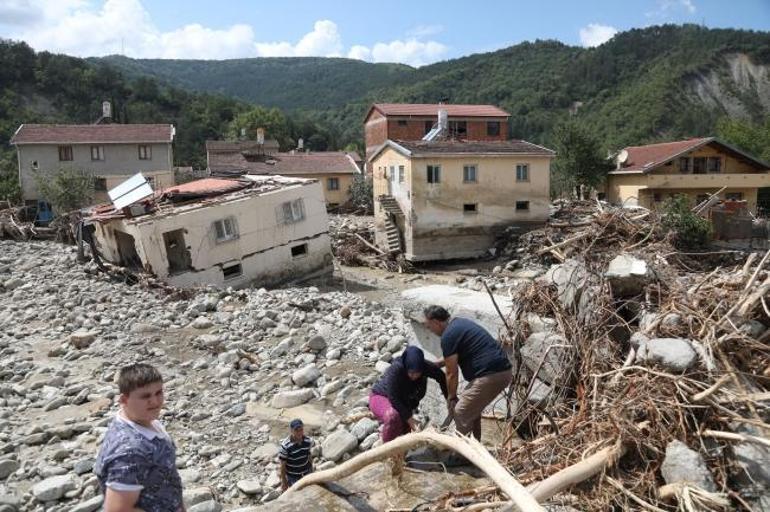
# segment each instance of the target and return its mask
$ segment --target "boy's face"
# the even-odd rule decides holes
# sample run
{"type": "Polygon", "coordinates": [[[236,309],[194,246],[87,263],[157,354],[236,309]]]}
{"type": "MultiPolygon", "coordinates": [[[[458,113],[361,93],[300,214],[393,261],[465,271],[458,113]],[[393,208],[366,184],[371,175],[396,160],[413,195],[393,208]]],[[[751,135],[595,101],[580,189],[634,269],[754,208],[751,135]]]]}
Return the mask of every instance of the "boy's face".
{"type": "Polygon", "coordinates": [[[143,425],[148,425],[159,418],[161,410],[164,404],[164,391],[162,382],[157,382],[136,389],[127,394],[120,394],[120,402],[123,408],[125,414],[130,420],[143,425]]]}
{"type": "Polygon", "coordinates": [[[304,438],[304,428],[301,426],[297,428],[292,430],[292,436],[295,441],[298,441],[304,438]]]}

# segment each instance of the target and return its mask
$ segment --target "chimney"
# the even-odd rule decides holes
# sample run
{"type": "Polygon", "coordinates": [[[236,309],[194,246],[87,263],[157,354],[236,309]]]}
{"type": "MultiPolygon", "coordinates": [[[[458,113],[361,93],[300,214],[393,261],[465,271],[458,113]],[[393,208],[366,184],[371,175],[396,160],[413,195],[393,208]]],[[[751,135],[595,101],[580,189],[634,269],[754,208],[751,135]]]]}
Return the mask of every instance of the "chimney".
{"type": "Polygon", "coordinates": [[[106,119],[110,119],[112,117],[111,114],[111,103],[108,101],[103,101],[102,106],[102,118],[106,119]]]}
{"type": "Polygon", "coordinates": [[[300,151],[302,151],[304,147],[304,142],[303,138],[300,137],[297,142],[297,149],[300,151]]]}
{"type": "Polygon", "coordinates": [[[448,130],[448,114],[447,110],[443,109],[438,109],[438,126],[440,129],[442,134],[448,130]]]}

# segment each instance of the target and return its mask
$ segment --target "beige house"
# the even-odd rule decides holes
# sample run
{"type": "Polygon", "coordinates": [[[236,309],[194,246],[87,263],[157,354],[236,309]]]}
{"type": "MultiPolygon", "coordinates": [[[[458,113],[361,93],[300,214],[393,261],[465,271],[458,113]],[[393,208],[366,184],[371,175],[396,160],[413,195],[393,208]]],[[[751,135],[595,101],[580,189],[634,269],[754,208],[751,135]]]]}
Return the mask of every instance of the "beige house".
{"type": "MultiPolygon", "coordinates": [[[[222,142],[217,141],[208,141],[207,146],[208,169],[212,176],[230,176],[247,174],[256,175],[275,175],[317,179],[322,183],[327,208],[334,208],[346,204],[350,199],[350,188],[356,176],[362,173],[356,161],[357,155],[347,152],[313,152],[307,151],[271,152],[267,149],[257,150],[251,148],[247,150],[233,151],[211,150],[222,142]]],[[[245,146],[245,142],[225,144],[245,146]]]]}
{"type": "Polygon", "coordinates": [[[108,205],[94,207],[86,219],[102,257],[113,263],[146,270],[175,287],[189,287],[210,284],[222,287],[269,286],[330,273],[332,269],[332,258],[327,218],[321,186],[316,180],[267,176],[248,176],[238,179],[208,178],[173,187],[118,211],[108,205]]]}
{"type": "Polygon", "coordinates": [[[616,156],[616,169],[609,173],[607,181],[607,198],[612,203],[637,205],[654,208],[670,197],[682,194],[688,196],[693,204],[698,203],[725,187],[719,195],[722,199],[746,201],[747,209],[756,212],[758,189],[770,186],[770,165],[714,137],[706,137],[666,143],[627,147],[616,156]]]}
{"type": "Polygon", "coordinates": [[[33,202],[46,199],[40,197],[37,188],[38,177],[64,169],[86,170],[95,176],[95,203],[108,201],[107,191],[140,171],[156,190],[174,186],[173,157],[173,143],[175,131],[172,124],[110,124],[76,125],[22,124],[10,140],[17,150],[20,184],[24,201],[33,202]]]}
{"type": "Polygon", "coordinates": [[[407,260],[418,261],[476,257],[485,253],[492,246],[496,233],[507,226],[518,226],[524,229],[543,224],[549,217],[550,163],[555,154],[549,149],[523,141],[396,141],[388,140],[375,151],[368,161],[373,170],[376,242],[385,250],[403,252],[407,260]]]}

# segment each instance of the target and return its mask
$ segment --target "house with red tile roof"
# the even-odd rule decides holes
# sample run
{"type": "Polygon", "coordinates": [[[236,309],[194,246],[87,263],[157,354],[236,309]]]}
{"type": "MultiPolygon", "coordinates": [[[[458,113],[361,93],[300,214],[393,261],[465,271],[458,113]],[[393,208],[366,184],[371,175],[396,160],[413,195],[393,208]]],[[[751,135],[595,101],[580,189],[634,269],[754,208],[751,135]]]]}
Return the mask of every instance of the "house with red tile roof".
{"type": "Polygon", "coordinates": [[[9,142],[16,147],[19,167],[19,177],[23,199],[30,203],[46,199],[39,196],[36,184],[40,177],[64,169],[88,171],[95,176],[95,202],[107,201],[107,191],[140,171],[157,189],[174,185],[173,156],[174,126],[169,124],[21,124],[9,142]]]}
{"type": "Polygon", "coordinates": [[[663,143],[626,147],[616,155],[616,168],[607,175],[607,199],[616,204],[638,205],[650,208],[658,206],[668,198],[677,195],[686,195],[694,205],[724,188],[719,194],[722,199],[746,201],[747,209],[756,212],[759,188],[770,187],[770,165],[751,155],[715,137],[704,137],[663,143]]]}

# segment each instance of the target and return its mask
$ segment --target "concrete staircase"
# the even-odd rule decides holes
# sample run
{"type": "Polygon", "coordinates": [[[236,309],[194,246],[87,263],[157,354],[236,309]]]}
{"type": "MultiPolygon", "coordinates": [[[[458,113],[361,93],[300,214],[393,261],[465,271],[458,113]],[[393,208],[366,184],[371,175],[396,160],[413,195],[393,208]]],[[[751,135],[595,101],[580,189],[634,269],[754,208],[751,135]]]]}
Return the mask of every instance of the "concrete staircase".
{"type": "Polygon", "coordinates": [[[403,212],[400,207],[397,201],[393,196],[387,195],[381,195],[378,199],[383,208],[386,212],[391,214],[400,216],[404,216],[403,212]]]}
{"type": "Polygon", "coordinates": [[[397,252],[401,252],[401,242],[400,233],[398,228],[396,224],[392,221],[390,217],[385,218],[385,228],[387,243],[387,250],[392,253],[397,252]]]}

